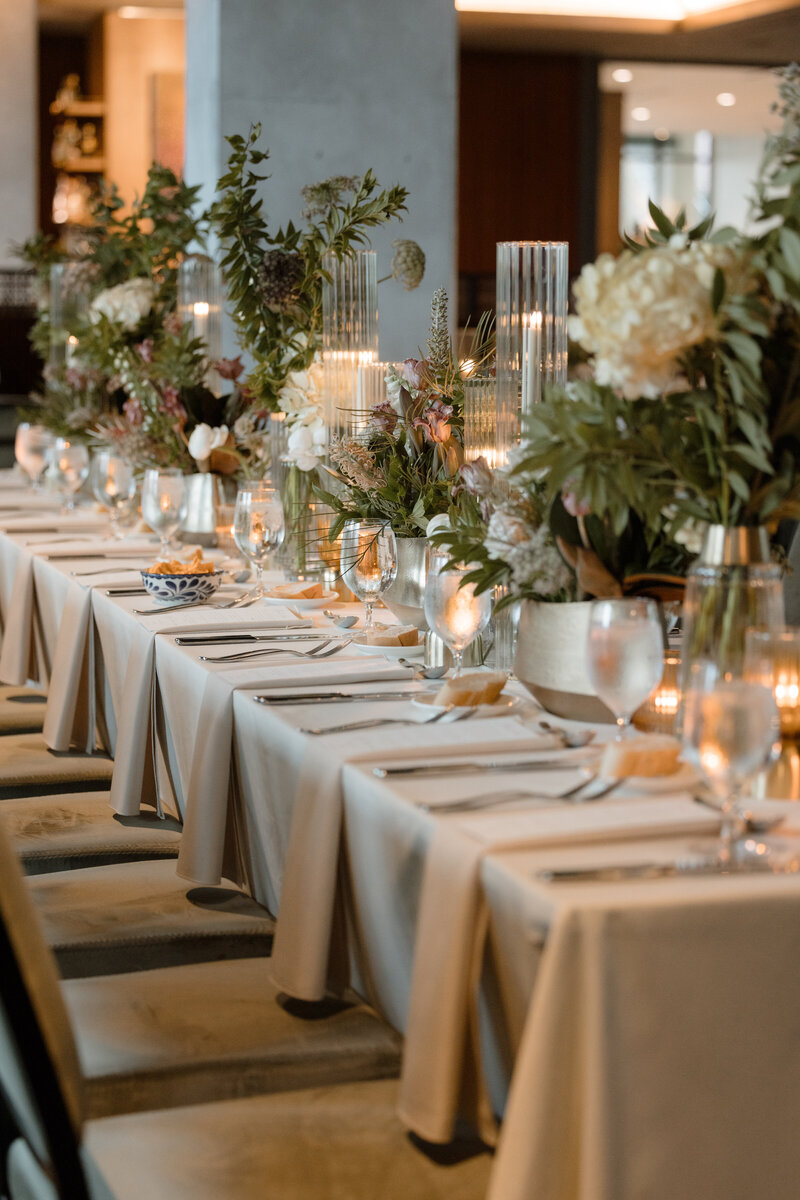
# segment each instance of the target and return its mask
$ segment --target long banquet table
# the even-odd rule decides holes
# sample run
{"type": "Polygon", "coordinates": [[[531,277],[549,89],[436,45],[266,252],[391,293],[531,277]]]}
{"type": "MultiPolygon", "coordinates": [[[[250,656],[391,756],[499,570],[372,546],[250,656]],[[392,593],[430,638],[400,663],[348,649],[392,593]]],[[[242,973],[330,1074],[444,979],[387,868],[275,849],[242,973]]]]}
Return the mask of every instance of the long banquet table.
{"type": "MultiPolygon", "coordinates": [[[[795,999],[800,946],[800,876],[717,877],[553,884],[540,872],[560,866],[671,860],[714,833],[718,818],[683,791],[627,787],[597,804],[517,803],[464,814],[444,810],[454,798],[522,789],[550,796],[578,780],[593,751],[555,752],[564,769],[378,779],[374,767],[471,758],[535,759],[552,756],[557,743],[538,729],[539,711],[515,683],[516,706],[505,715],[316,735],[302,732],[372,715],[423,720],[428,713],[405,700],[285,706],[253,699],[286,690],[425,691],[406,668],[345,649],[326,662],[307,662],[282,655],[231,666],[200,662],[198,649],[175,643],[179,630],[301,625],[290,613],[258,604],[233,615],[204,608],[148,617],[133,614],[148,598],[107,596],[109,582],[132,582],[155,548],[138,534],[119,545],[104,542],[105,521],[89,508],[71,518],[25,509],[29,494],[0,474],[0,679],[50,683],[45,737],[54,750],[100,742],[116,755],[111,805],[123,813],[154,803],[185,822],[177,869],[185,879],[212,885],[224,877],[241,883],[278,915],[272,974],[283,991],[309,1001],[352,986],[406,1036],[399,1110],[410,1129],[431,1141],[448,1141],[460,1113],[493,1142],[504,1112],[491,1200],[673,1200],[677,1197],[783,1199],[795,1193],[800,1154],[799,1007],[795,999]]],[[[342,636],[324,616],[304,613],[321,633],[342,636]]],[[[780,832],[789,846],[800,833],[800,819],[790,818],[780,832]]]]}

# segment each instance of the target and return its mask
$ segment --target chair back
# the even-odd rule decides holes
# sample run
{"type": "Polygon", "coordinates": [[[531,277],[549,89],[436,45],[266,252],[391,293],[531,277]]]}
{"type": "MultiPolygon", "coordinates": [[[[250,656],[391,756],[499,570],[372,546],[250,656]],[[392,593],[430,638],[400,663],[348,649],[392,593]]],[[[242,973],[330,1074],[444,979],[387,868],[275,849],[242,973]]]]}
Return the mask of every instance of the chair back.
{"type": "Polygon", "coordinates": [[[78,1154],[82,1114],[82,1076],[67,1011],[62,998],[55,961],[43,937],[36,913],[25,888],[25,882],[0,818],[0,1086],[15,1124],[39,1161],[55,1181],[59,1194],[72,1200],[81,1200],[88,1195],[78,1154]]]}

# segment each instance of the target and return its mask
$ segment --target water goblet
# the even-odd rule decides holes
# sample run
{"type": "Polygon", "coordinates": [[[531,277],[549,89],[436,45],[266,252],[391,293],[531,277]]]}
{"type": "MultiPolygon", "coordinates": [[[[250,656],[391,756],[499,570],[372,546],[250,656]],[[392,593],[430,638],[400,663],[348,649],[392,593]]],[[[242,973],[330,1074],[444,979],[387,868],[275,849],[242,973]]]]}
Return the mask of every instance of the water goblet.
{"type": "Polygon", "coordinates": [[[429,557],[424,608],[427,623],[450,649],[454,663],[454,676],[462,672],[464,651],[488,624],[492,609],[492,596],[489,590],[476,595],[475,584],[463,582],[472,568],[468,566],[445,569],[449,559],[448,553],[432,550],[429,557]]]}
{"type": "Polygon", "coordinates": [[[587,644],[587,663],[589,678],[598,696],[613,713],[617,724],[617,740],[624,738],[634,712],[643,704],[661,680],[663,672],[663,632],[657,604],[653,600],[642,598],[599,599],[593,603],[590,614],[587,644]]]}
{"type": "Polygon", "coordinates": [[[58,437],[46,453],[47,463],[45,478],[62,495],[63,511],[68,512],[75,508],[75,497],[89,473],[89,455],[87,447],[82,443],[58,437]]]}
{"type": "Polygon", "coordinates": [[[268,556],[280,546],[284,538],[285,524],[283,507],[278,490],[267,481],[252,481],[240,485],[236,500],[233,524],[233,538],[240,552],[253,566],[256,574],[255,585],[241,601],[261,598],[264,594],[262,578],[263,567],[268,556]]]}
{"type": "Polygon", "coordinates": [[[394,533],[388,524],[377,520],[346,521],[342,534],[340,562],[342,579],[354,594],[364,603],[366,611],[364,630],[368,631],[374,628],[373,608],[376,602],[396,578],[397,570],[397,547],[394,533]]]}
{"type": "Polygon", "coordinates": [[[17,426],[14,450],[16,461],[28,476],[34,489],[38,489],[47,464],[47,451],[54,445],[55,438],[51,431],[43,426],[24,422],[17,426]]]}
{"type": "Polygon", "coordinates": [[[134,468],[131,463],[111,451],[101,450],[93,455],[90,471],[90,479],[93,493],[98,502],[108,510],[110,519],[112,536],[119,539],[124,535],[119,522],[120,514],[131,504],[136,492],[136,481],[134,468]]]}
{"type": "Polygon", "coordinates": [[[153,468],[145,471],[142,486],[142,518],[160,538],[159,555],[165,559],[169,552],[170,538],[178,531],[186,516],[187,511],[185,481],[183,473],[179,468],[153,468]]]}
{"type": "Polygon", "coordinates": [[[761,843],[751,844],[736,837],[742,797],[746,789],[779,753],[780,717],[772,689],[739,676],[732,678],[722,677],[712,662],[695,664],[684,693],[682,727],[683,757],[699,770],[717,799],[723,817],[716,858],[721,866],[729,866],[755,858],[759,864],[767,860],[767,848],[761,843]]]}

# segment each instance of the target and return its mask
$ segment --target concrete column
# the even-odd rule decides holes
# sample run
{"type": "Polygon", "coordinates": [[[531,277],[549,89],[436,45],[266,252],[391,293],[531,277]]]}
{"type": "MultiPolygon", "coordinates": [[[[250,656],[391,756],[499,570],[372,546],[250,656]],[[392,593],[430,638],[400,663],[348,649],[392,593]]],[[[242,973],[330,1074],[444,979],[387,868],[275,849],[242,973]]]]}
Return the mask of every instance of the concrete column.
{"type": "Polygon", "coordinates": [[[14,3],[0,3],[0,111],[4,115],[0,127],[0,161],[3,167],[0,177],[0,266],[18,265],[9,244],[21,242],[34,234],[38,226],[37,203],[37,168],[38,154],[36,122],[37,118],[37,0],[14,0],[14,3]]]}
{"type": "Polygon", "coordinates": [[[335,174],[359,175],[371,167],[384,187],[399,181],[411,191],[405,221],[375,232],[372,242],[379,255],[379,275],[389,273],[392,239],[404,236],[418,241],[427,255],[426,279],[417,291],[408,293],[392,281],[380,287],[381,358],[392,360],[412,355],[425,342],[430,295],[437,286],[446,286],[455,310],[455,221],[457,24],[453,0],[290,0],[186,0],[187,39],[186,144],[185,178],[192,184],[202,182],[208,198],[226,159],[225,133],[247,133],[251,124],[262,121],[262,147],[271,149],[270,178],[264,185],[266,208],[272,228],[301,217],[300,187],[335,174]]]}

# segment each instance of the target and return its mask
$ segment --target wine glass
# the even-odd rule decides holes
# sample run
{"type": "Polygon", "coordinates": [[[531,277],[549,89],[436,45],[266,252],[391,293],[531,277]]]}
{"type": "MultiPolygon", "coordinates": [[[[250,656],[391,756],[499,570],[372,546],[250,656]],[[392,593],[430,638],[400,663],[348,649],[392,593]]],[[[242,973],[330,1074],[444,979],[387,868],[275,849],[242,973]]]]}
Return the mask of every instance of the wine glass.
{"type": "MultiPolygon", "coordinates": [[[[780,718],[774,695],[769,687],[739,676],[723,678],[714,663],[701,662],[694,665],[684,692],[682,729],[683,757],[699,770],[718,800],[723,817],[717,855],[720,866],[748,860],[748,842],[737,843],[736,830],[741,798],[745,790],[776,756],[779,750],[780,718]]],[[[762,862],[766,856],[766,848],[757,842],[755,857],[762,862]]]]}
{"type": "Polygon", "coordinates": [[[397,547],[394,533],[389,525],[381,521],[365,519],[346,522],[342,534],[340,561],[342,579],[350,589],[366,606],[365,631],[374,629],[373,609],[376,602],[396,578],[397,570],[397,547]]]}
{"type": "Polygon", "coordinates": [[[83,443],[71,441],[65,438],[57,438],[46,454],[47,464],[45,475],[48,482],[62,494],[64,510],[68,512],[75,508],[75,497],[89,473],[89,454],[87,448],[83,443]]]}
{"type": "Polygon", "coordinates": [[[450,649],[454,662],[454,675],[458,676],[462,671],[464,650],[486,626],[490,618],[492,607],[491,591],[476,594],[474,584],[462,582],[471,569],[467,566],[446,570],[449,554],[432,550],[429,559],[424,607],[425,616],[429,626],[450,649]]]}
{"type": "Polygon", "coordinates": [[[657,604],[653,600],[641,598],[600,599],[593,603],[590,614],[587,647],[587,662],[589,678],[598,696],[614,714],[617,725],[617,740],[624,738],[632,716],[661,680],[663,672],[663,633],[657,604]]]}
{"type": "Polygon", "coordinates": [[[132,501],[136,491],[136,481],[134,469],[131,463],[111,451],[101,450],[93,455],[90,471],[90,479],[93,493],[98,502],[108,510],[110,519],[112,536],[118,539],[124,535],[118,523],[120,515],[132,501]]]}
{"type": "Polygon", "coordinates": [[[248,601],[262,597],[264,593],[262,578],[263,567],[268,555],[281,545],[285,531],[284,510],[278,490],[267,481],[252,481],[241,484],[237,494],[233,525],[233,535],[236,545],[242,554],[254,567],[256,574],[255,587],[239,600],[248,601]]]}
{"type": "Polygon", "coordinates": [[[55,438],[51,431],[43,426],[25,422],[18,425],[15,436],[15,445],[14,449],[16,461],[31,480],[34,489],[38,489],[41,483],[41,479],[47,465],[47,451],[53,446],[55,438]]]}
{"type": "Polygon", "coordinates": [[[185,479],[182,471],[177,468],[153,468],[145,471],[142,486],[142,518],[160,538],[159,555],[165,559],[169,552],[169,545],[172,535],[178,531],[187,514],[185,479]]]}

